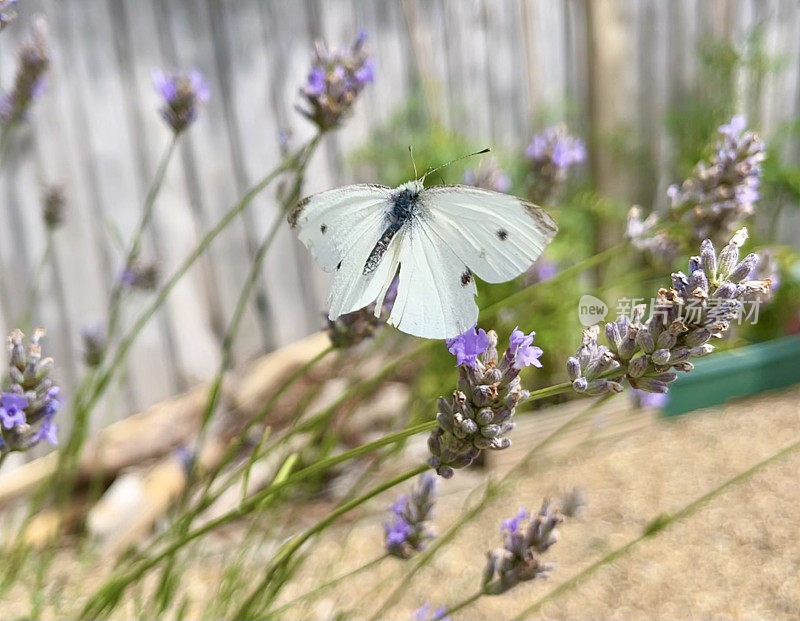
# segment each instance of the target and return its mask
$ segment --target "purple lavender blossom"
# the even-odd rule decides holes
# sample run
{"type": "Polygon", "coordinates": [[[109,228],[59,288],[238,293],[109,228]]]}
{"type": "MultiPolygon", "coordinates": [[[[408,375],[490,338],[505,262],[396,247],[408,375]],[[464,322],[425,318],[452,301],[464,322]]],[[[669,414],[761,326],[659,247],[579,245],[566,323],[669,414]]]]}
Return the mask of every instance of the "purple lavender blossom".
{"type": "Polygon", "coordinates": [[[527,335],[516,327],[510,337],[510,343],[508,351],[513,358],[513,366],[519,370],[532,365],[540,369],[542,365],[539,359],[543,354],[543,350],[533,345],[535,337],[535,331],[527,335]]]}
{"type": "Polygon", "coordinates": [[[40,16],[34,23],[30,34],[20,49],[18,66],[13,87],[10,91],[0,97],[0,122],[7,124],[19,122],[24,120],[32,102],[42,95],[46,87],[45,74],[49,67],[50,63],[47,22],[40,16]]]}
{"type": "Polygon", "coordinates": [[[451,401],[440,397],[437,418],[439,425],[429,436],[428,445],[431,455],[428,462],[441,477],[453,477],[454,470],[470,465],[483,449],[500,450],[510,447],[511,441],[507,436],[515,427],[513,420],[517,405],[528,398],[529,392],[523,389],[519,375],[522,367],[537,361],[539,348],[532,347],[533,335],[527,336],[521,332],[513,337],[512,344],[500,359],[497,350],[498,337],[494,331],[485,332],[485,342],[481,333],[474,330],[453,340],[450,351],[456,355],[460,363],[458,389],[454,391],[451,401]]]}
{"type": "MultiPolygon", "coordinates": [[[[760,197],[760,186],[763,175],[762,163],[766,157],[765,143],[753,132],[748,130],[745,116],[735,115],[729,123],[719,127],[720,138],[715,146],[715,154],[707,161],[702,161],[697,164],[691,176],[680,185],[672,185],[666,191],[671,204],[667,216],[670,221],[684,223],[690,226],[694,240],[699,241],[709,238],[716,242],[726,241],[755,211],[755,205],[760,197]]],[[[654,212],[642,221],[640,208],[634,206],[629,213],[627,235],[638,248],[650,251],[664,263],[673,263],[681,244],[674,237],[662,229],[660,217],[654,212]]]]}
{"type": "Polygon", "coordinates": [[[432,611],[432,607],[430,603],[426,603],[414,613],[414,621],[453,621],[447,614],[447,609],[444,607],[440,607],[432,611]]]}
{"type": "Polygon", "coordinates": [[[435,477],[429,474],[423,474],[419,479],[410,496],[402,496],[391,506],[392,520],[384,524],[385,544],[388,553],[399,558],[405,559],[409,558],[416,552],[423,550],[428,541],[435,536],[429,528],[428,523],[432,517],[432,511],[435,499],[436,483],[435,477]]]}
{"type": "Polygon", "coordinates": [[[9,337],[9,370],[4,379],[4,384],[7,388],[0,401],[0,449],[4,452],[28,450],[43,440],[55,445],[58,441],[57,435],[58,427],[54,420],[60,408],[59,389],[49,376],[54,364],[52,358],[42,358],[40,340],[44,335],[44,330],[38,328],[26,346],[23,341],[22,331],[14,330],[9,337]]]}
{"type": "Polygon", "coordinates": [[[552,198],[565,181],[568,173],[572,167],[586,160],[586,150],[584,142],[580,139],[569,135],[567,128],[564,124],[548,128],[542,133],[535,135],[530,145],[526,148],[525,155],[530,160],[531,168],[530,186],[532,199],[536,202],[546,202],[552,198]]]}
{"type": "Polygon", "coordinates": [[[206,104],[210,99],[210,88],[201,73],[195,69],[184,75],[178,74],[168,75],[161,69],[155,69],[152,75],[153,83],[156,90],[161,96],[165,103],[161,110],[161,115],[170,127],[177,133],[182,132],[196,120],[200,104],[206,104]]]}
{"type": "Polygon", "coordinates": [[[298,106],[298,112],[316,124],[321,131],[327,131],[336,127],[346,118],[362,89],[375,80],[375,62],[365,49],[366,33],[362,31],[349,50],[336,50],[330,51],[321,43],[316,44],[313,64],[305,84],[300,88],[300,92],[306,103],[305,107],[298,106]]]}
{"type": "Polygon", "coordinates": [[[500,166],[495,158],[489,158],[482,161],[476,169],[467,169],[464,174],[463,179],[463,184],[503,193],[510,191],[511,186],[511,180],[509,176],[500,166]]]}
{"type": "Polygon", "coordinates": [[[488,595],[496,595],[504,593],[521,582],[547,577],[555,566],[542,562],[542,557],[558,540],[557,526],[563,521],[562,515],[550,504],[549,500],[545,500],[539,513],[529,518],[528,512],[523,509],[513,518],[504,522],[502,528],[504,535],[504,548],[490,553],[484,573],[482,585],[483,592],[488,595]]]}
{"type": "Polygon", "coordinates": [[[21,394],[9,393],[7,392],[2,394],[2,400],[0,406],[0,419],[5,429],[11,429],[26,424],[26,418],[24,410],[28,407],[28,399],[21,394]]]}
{"type": "Polygon", "coordinates": [[[490,343],[487,333],[483,329],[479,329],[475,326],[466,332],[452,339],[447,340],[447,347],[449,352],[456,357],[457,365],[460,366],[465,365],[475,368],[479,356],[486,352],[489,347],[490,343]]]}

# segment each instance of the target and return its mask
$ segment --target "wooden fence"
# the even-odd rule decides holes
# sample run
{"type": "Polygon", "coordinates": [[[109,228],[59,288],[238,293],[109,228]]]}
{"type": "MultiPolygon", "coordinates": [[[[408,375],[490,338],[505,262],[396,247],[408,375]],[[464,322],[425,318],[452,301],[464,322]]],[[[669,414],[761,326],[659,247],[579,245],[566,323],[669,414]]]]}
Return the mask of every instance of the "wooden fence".
{"type": "MultiPolygon", "coordinates": [[[[670,180],[671,145],[662,128],[666,112],[685,95],[697,77],[697,42],[712,35],[740,43],[757,23],[764,27],[766,52],[781,56],[786,67],[758,86],[761,102],[755,120],[768,136],[786,120],[797,118],[799,97],[800,13],[796,0],[484,0],[374,0],[20,0],[18,21],[0,35],[0,86],[9,86],[16,62],[15,50],[37,12],[50,22],[53,60],[47,91],[15,139],[13,155],[0,178],[0,328],[5,332],[24,311],[26,290],[46,245],[40,212],[42,188],[49,184],[63,184],[68,198],[68,221],[56,235],[52,266],[45,271],[37,322],[50,328],[46,349],[57,358],[63,384],[73,386],[80,373],[80,328],[104,320],[110,285],[122,261],[109,230],[129,235],[138,218],[146,188],[170,135],[156,112],[159,102],[149,80],[153,67],[198,68],[208,77],[213,95],[170,166],[158,204],[147,251],[160,258],[163,274],[170,274],[205,232],[250,186],[279,161],[278,132],[291,127],[298,142],[312,134],[312,128],[294,112],[298,86],[307,74],[312,41],[321,37],[333,45],[348,45],[363,27],[378,61],[377,82],[368,88],[346,128],[330,138],[313,160],[306,190],[311,192],[349,181],[340,157],[361,144],[421,87],[432,110],[447,126],[467,130],[477,141],[522,149],[541,111],[572,105],[585,133],[620,126],[633,130],[656,165],[659,182],[650,199],[659,200],[670,180]]],[[[217,365],[219,340],[259,242],[276,214],[275,197],[268,191],[226,232],[178,288],[136,346],[122,391],[104,407],[108,422],[208,377],[217,365]]],[[[271,251],[234,351],[239,362],[320,328],[325,300],[326,280],[287,228],[281,231],[271,251]]],[[[126,314],[133,318],[149,298],[133,295],[126,314]]]]}

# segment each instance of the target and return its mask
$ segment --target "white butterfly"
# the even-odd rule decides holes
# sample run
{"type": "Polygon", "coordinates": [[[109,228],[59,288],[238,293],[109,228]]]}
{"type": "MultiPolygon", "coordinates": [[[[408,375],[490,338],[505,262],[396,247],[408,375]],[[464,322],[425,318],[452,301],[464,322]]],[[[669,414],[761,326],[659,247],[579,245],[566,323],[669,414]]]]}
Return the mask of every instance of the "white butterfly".
{"type": "Polygon", "coordinates": [[[359,184],[326,191],[304,199],[289,215],[290,226],[299,229],[299,239],[310,251],[323,270],[334,273],[328,301],[331,320],[376,302],[376,314],[380,313],[384,298],[399,269],[399,285],[388,323],[409,334],[432,339],[452,338],[472,328],[478,320],[474,275],[490,283],[508,282],[528,269],[554,237],[557,227],[552,218],[538,206],[509,195],[469,186],[440,186],[424,189],[424,177],[392,189],[381,185],[359,184]]]}

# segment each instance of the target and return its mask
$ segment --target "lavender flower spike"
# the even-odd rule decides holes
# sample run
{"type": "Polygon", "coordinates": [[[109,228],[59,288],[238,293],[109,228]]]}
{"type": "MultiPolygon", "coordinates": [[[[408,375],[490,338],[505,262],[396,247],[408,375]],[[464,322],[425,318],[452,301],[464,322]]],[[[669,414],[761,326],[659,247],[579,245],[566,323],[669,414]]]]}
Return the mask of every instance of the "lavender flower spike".
{"type": "Polygon", "coordinates": [[[566,180],[570,168],[586,160],[586,149],[582,140],[569,135],[567,128],[564,124],[552,127],[539,134],[535,135],[531,143],[526,149],[525,154],[530,161],[531,173],[531,198],[536,202],[544,203],[551,199],[566,180]]]}
{"type": "Polygon", "coordinates": [[[496,595],[504,593],[521,582],[547,577],[553,569],[554,565],[542,563],[542,557],[558,540],[557,526],[563,521],[563,516],[545,499],[539,513],[529,519],[527,511],[523,510],[515,517],[504,522],[501,529],[504,534],[504,548],[489,553],[482,584],[483,592],[488,595],[496,595]]]}
{"type": "Polygon", "coordinates": [[[50,64],[47,21],[42,17],[38,17],[34,23],[31,33],[20,49],[18,66],[12,90],[0,97],[0,122],[7,124],[23,121],[32,102],[44,92],[45,86],[45,74],[50,64]]]}
{"type": "Polygon", "coordinates": [[[694,367],[692,360],[714,351],[711,338],[720,338],[730,327],[731,322],[741,317],[744,301],[769,296],[770,280],[747,280],[758,263],[758,256],[751,254],[740,260],[740,249],[747,238],[747,228],[741,228],[718,255],[710,239],[702,242],[700,256],[690,258],[688,273],[678,272],[671,275],[672,287],[660,289],[649,319],[645,320],[645,305],[636,305],[631,317],[624,316],[605,325],[606,346],[598,343],[601,328],[594,326],[584,331],[582,344],[576,355],[568,360],[567,370],[575,391],[591,395],[622,391],[623,387],[617,380],[625,379],[632,387],[649,393],[666,394],[680,372],[691,372],[694,367]]]}
{"type": "Polygon", "coordinates": [[[20,330],[14,330],[9,337],[9,368],[2,384],[7,388],[0,398],[0,449],[4,453],[14,451],[26,451],[43,440],[56,445],[58,425],[53,420],[60,409],[59,389],[49,376],[55,362],[50,358],[42,358],[40,340],[44,335],[44,330],[37,329],[26,346],[23,341],[24,336],[20,330]]]}
{"type": "Polygon", "coordinates": [[[519,372],[525,366],[537,364],[542,351],[537,347],[532,347],[533,337],[515,329],[510,346],[501,359],[497,354],[497,333],[474,329],[447,343],[452,353],[457,356],[459,364],[459,384],[451,400],[439,399],[438,426],[429,436],[428,445],[431,455],[429,463],[439,475],[449,479],[454,473],[454,469],[466,467],[485,449],[500,450],[510,447],[511,441],[507,436],[515,425],[513,421],[517,405],[528,398],[529,392],[522,389],[519,372]]]}
{"type": "Polygon", "coordinates": [[[359,95],[366,85],[374,81],[375,75],[375,63],[365,48],[367,36],[362,30],[349,50],[328,50],[321,42],[316,45],[313,63],[306,82],[300,89],[300,93],[304,100],[306,106],[298,106],[298,112],[316,124],[321,131],[327,131],[338,127],[349,114],[359,95]]]}
{"type": "Polygon", "coordinates": [[[503,193],[508,192],[511,186],[511,180],[509,176],[500,166],[495,158],[490,158],[482,161],[476,169],[467,169],[464,174],[463,183],[472,186],[503,193]]]}
{"type": "Polygon", "coordinates": [[[389,554],[404,559],[410,558],[414,553],[423,550],[428,540],[435,536],[426,523],[432,518],[432,513],[436,488],[436,478],[429,474],[423,474],[418,481],[410,496],[402,496],[390,509],[393,515],[393,520],[384,524],[386,549],[389,554]]]}
{"type": "Polygon", "coordinates": [[[176,134],[182,132],[196,120],[200,105],[207,103],[210,99],[210,90],[206,81],[199,71],[194,70],[185,75],[178,74],[168,75],[161,69],[155,69],[152,76],[154,87],[163,99],[165,103],[161,110],[161,115],[176,134]]]}

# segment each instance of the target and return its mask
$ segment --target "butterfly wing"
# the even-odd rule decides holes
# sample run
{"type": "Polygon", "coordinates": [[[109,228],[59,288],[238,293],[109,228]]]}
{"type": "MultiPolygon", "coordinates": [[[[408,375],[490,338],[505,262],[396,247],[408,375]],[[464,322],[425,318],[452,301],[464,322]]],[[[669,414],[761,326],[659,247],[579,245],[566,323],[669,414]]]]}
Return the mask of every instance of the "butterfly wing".
{"type": "Polygon", "coordinates": [[[539,207],[510,195],[468,186],[438,186],[423,191],[421,198],[425,207],[426,224],[442,243],[448,245],[462,262],[478,277],[490,283],[506,282],[526,271],[534,262],[557,233],[557,225],[549,215],[539,207]]]}
{"type": "Polygon", "coordinates": [[[366,184],[358,184],[323,192],[304,199],[289,216],[289,224],[298,230],[298,238],[310,251],[322,269],[334,273],[329,294],[329,318],[335,320],[338,316],[360,309],[374,301],[385,292],[397,270],[397,240],[393,239],[377,269],[367,275],[363,274],[364,265],[386,227],[385,217],[390,205],[389,201],[391,190],[385,186],[366,184]]]}
{"type": "Polygon", "coordinates": [[[402,232],[396,251],[400,265],[400,274],[397,295],[388,322],[404,332],[425,338],[436,339],[453,338],[477,324],[478,310],[474,297],[477,292],[475,284],[470,272],[451,248],[441,242],[423,219],[409,224],[402,232]]]}

